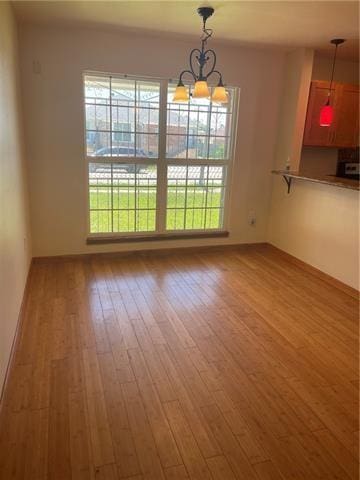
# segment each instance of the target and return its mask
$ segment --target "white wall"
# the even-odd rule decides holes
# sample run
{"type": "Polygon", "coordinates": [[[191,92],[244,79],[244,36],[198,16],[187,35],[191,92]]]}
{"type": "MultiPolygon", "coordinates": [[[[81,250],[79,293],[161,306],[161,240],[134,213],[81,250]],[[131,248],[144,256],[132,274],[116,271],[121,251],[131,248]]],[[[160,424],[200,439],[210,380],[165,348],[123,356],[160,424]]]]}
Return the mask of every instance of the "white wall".
{"type": "Polygon", "coordinates": [[[0,369],[0,391],[3,383],[15,332],[29,266],[31,256],[30,231],[28,217],[28,201],[26,188],[20,108],[19,81],[17,66],[17,36],[13,13],[10,5],[6,2],[0,2],[0,220],[0,369]]]}
{"type": "Polygon", "coordinates": [[[269,224],[269,241],[277,247],[354,288],[359,289],[359,192],[357,191],[308,182],[295,180],[291,188],[291,193],[287,195],[285,183],[281,177],[275,177],[271,213],[269,224]]]}
{"type": "MultiPolygon", "coordinates": [[[[289,196],[283,178],[274,176],[271,205],[269,217],[268,241],[277,247],[347,284],[355,288],[359,289],[359,192],[320,184],[294,180],[289,196]]],[[[304,117],[308,98],[304,93],[310,85],[309,66],[305,61],[304,65],[284,81],[283,103],[294,105],[297,101],[304,117]],[[298,85],[303,80],[302,95],[299,95],[294,85],[298,85]]],[[[285,163],[285,159],[281,157],[281,153],[288,144],[288,137],[284,137],[280,128],[277,149],[278,154],[276,160],[278,164],[285,163]]],[[[293,149],[290,153],[291,157],[299,155],[297,146],[303,137],[303,130],[295,128],[293,133],[297,139],[293,144],[293,149]]]]}
{"type": "Polygon", "coordinates": [[[298,135],[299,130],[303,132],[306,114],[306,105],[302,99],[308,98],[312,68],[313,60],[313,51],[305,48],[299,48],[286,54],[285,63],[283,87],[281,99],[280,118],[279,126],[277,134],[275,165],[277,169],[285,169],[288,165],[292,171],[298,170],[300,161],[302,142],[302,135],[298,135]]]}
{"type": "Polygon", "coordinates": [[[39,256],[133,249],[211,244],[265,241],[271,188],[271,171],[277,126],[278,108],[282,77],[283,55],[269,50],[259,50],[212,44],[217,49],[218,67],[223,73],[227,84],[241,87],[236,159],[231,200],[230,237],[225,239],[192,240],[89,246],[85,245],[86,229],[86,194],[83,134],[82,70],[93,70],[171,78],[176,78],[180,70],[186,68],[190,49],[194,47],[194,41],[186,43],[177,40],[126,34],[93,30],[81,30],[25,26],[21,31],[21,63],[27,148],[29,155],[31,208],[34,255],[39,256]],[[248,212],[255,210],[258,219],[256,227],[249,227],[248,212]],[[40,63],[41,74],[33,73],[33,61],[40,63]]]}
{"type": "MultiPolygon", "coordinates": [[[[337,58],[334,74],[334,81],[345,83],[359,84],[359,61],[347,59],[337,58]]],[[[333,58],[332,57],[320,55],[321,54],[315,52],[312,76],[312,80],[330,80],[331,76],[332,62],[333,58]]],[[[339,53],[342,46],[339,46],[339,53]]]]}

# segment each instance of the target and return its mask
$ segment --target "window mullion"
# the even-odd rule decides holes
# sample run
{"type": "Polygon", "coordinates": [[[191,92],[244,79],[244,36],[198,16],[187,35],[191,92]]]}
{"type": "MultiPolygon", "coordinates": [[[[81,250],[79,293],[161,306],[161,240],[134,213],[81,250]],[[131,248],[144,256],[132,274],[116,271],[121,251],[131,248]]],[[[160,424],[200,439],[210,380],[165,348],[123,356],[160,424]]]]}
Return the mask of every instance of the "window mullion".
{"type": "Polygon", "coordinates": [[[137,80],[136,82],[135,80],[135,87],[134,106],[134,154],[135,160],[137,157],[137,120],[138,116],[137,107],[138,84],[137,80]]]}
{"type": "Polygon", "coordinates": [[[207,151],[206,158],[209,159],[210,149],[210,144],[211,126],[212,107],[212,101],[210,101],[207,123],[207,136],[208,134],[207,143],[207,151]]]}
{"type": "Polygon", "coordinates": [[[206,188],[205,198],[204,221],[204,229],[206,229],[207,214],[208,206],[208,200],[209,182],[209,176],[210,166],[207,167],[207,171],[206,188]]]}
{"type": "Polygon", "coordinates": [[[166,217],[167,195],[167,171],[166,152],[167,104],[167,81],[163,80],[160,85],[160,98],[159,121],[159,154],[157,168],[157,197],[156,228],[158,233],[164,233],[166,230],[166,217]]]}
{"type": "MultiPolygon", "coordinates": [[[[113,135],[112,114],[112,94],[111,96],[112,90],[112,78],[110,75],[109,82],[109,88],[110,86],[109,95],[109,105],[110,103],[109,109],[110,131],[110,146],[111,158],[112,156],[112,139],[113,135]]],[[[111,173],[110,180],[111,184],[110,187],[110,191],[111,195],[110,198],[111,204],[110,202],[111,214],[110,212],[111,218],[111,232],[113,232],[114,231],[113,226],[113,218],[114,214],[113,209],[113,163],[111,163],[110,166],[111,173]]]]}

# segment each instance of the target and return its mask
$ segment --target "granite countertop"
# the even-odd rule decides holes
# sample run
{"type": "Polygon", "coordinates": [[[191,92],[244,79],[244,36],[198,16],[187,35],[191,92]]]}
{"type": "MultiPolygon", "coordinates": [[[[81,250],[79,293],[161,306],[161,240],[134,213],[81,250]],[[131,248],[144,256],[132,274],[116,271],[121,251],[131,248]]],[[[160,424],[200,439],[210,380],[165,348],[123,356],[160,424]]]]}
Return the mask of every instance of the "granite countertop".
{"type": "Polygon", "coordinates": [[[334,175],[321,175],[323,176],[315,175],[307,175],[300,172],[293,171],[287,170],[272,170],[272,173],[275,174],[285,176],[291,178],[318,183],[320,183],[336,187],[345,188],[355,190],[360,190],[360,183],[358,180],[339,177],[337,177],[334,175]]]}

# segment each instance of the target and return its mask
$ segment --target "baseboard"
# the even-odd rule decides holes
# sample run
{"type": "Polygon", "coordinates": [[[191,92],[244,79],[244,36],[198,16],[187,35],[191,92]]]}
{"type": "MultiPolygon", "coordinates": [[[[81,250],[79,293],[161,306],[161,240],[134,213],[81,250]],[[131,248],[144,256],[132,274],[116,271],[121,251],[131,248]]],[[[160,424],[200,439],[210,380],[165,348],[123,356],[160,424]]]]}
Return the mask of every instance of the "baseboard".
{"type": "Polygon", "coordinates": [[[10,375],[19,339],[19,333],[20,333],[24,317],[24,312],[27,302],[29,294],[29,287],[31,271],[32,269],[33,259],[31,259],[28,270],[20,308],[17,321],[15,332],[13,339],[7,366],[3,383],[1,387],[0,396],[0,414],[3,407],[4,394],[10,375]]]}
{"type": "Polygon", "coordinates": [[[269,243],[265,244],[271,249],[281,255],[285,259],[291,263],[308,272],[332,286],[343,291],[345,293],[354,298],[358,300],[360,296],[360,292],[354,288],[346,284],[324,272],[309,264],[288,253],[269,243]]]}
{"type": "Polygon", "coordinates": [[[167,255],[175,253],[198,253],[206,251],[212,251],[217,252],[227,250],[236,250],[256,248],[257,247],[267,245],[263,243],[246,243],[226,244],[208,245],[198,246],[161,248],[149,249],[130,250],[114,252],[103,252],[52,256],[34,257],[32,262],[39,263],[44,263],[58,261],[70,261],[78,259],[95,258],[102,258],[100,257],[112,258],[138,256],[158,256],[167,255]]]}

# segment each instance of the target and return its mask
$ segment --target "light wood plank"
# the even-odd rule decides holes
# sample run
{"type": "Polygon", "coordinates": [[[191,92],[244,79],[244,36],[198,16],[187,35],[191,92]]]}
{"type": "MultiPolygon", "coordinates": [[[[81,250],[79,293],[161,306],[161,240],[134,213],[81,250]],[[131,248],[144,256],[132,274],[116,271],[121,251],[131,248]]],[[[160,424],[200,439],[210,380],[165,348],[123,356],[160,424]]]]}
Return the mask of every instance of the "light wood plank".
{"type": "Polygon", "coordinates": [[[78,257],[40,260],[33,263],[19,337],[0,411],[0,479],[68,480],[177,480],[193,479],[300,480],[319,479],[358,480],[358,297],[350,290],[270,247],[258,245],[253,247],[141,255],[78,257]]]}

